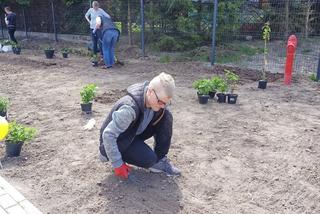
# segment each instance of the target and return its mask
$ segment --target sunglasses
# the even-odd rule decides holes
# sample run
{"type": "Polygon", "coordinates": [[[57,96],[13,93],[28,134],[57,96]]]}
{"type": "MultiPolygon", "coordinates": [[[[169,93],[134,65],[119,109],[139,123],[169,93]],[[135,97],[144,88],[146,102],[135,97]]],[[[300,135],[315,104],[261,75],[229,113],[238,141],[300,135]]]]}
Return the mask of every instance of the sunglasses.
{"type": "Polygon", "coordinates": [[[152,89],[157,99],[158,104],[161,105],[167,106],[171,105],[171,101],[170,101],[167,103],[159,99],[159,98],[155,90],[153,89],[152,89]]]}

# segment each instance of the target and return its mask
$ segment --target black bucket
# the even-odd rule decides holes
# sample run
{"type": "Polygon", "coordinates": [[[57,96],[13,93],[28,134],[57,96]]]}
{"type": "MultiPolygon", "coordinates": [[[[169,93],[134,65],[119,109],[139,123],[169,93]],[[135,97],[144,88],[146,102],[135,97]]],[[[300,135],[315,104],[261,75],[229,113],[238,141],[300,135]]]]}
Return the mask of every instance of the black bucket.
{"type": "Polygon", "coordinates": [[[92,103],[88,103],[84,104],[81,103],[81,107],[82,111],[88,114],[92,112],[92,103]]]}
{"type": "Polygon", "coordinates": [[[54,50],[46,50],[44,51],[47,59],[52,59],[54,54],[54,50]]]}
{"type": "Polygon", "coordinates": [[[217,93],[218,100],[216,101],[220,103],[225,103],[226,101],[226,94],[222,93],[217,93]]]}
{"type": "Polygon", "coordinates": [[[228,94],[228,99],[227,99],[229,104],[236,104],[238,95],[236,94],[228,94]]]}
{"type": "Polygon", "coordinates": [[[6,142],[6,153],[8,157],[15,157],[19,156],[21,152],[22,146],[25,143],[23,142],[15,143],[11,143],[7,141],[6,142]]]}
{"type": "Polygon", "coordinates": [[[267,81],[265,80],[259,80],[258,87],[258,88],[262,89],[266,89],[267,85],[267,81]]]}

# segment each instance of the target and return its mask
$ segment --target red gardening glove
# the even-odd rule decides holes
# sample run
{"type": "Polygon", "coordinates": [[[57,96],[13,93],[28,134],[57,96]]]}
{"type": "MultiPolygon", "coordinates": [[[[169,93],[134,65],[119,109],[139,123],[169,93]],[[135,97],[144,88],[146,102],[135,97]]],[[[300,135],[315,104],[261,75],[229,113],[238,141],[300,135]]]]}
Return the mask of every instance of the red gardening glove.
{"type": "Polygon", "coordinates": [[[131,171],[131,168],[127,165],[125,164],[127,163],[123,163],[120,167],[114,169],[115,173],[116,176],[127,179],[130,171],[131,171]]]}

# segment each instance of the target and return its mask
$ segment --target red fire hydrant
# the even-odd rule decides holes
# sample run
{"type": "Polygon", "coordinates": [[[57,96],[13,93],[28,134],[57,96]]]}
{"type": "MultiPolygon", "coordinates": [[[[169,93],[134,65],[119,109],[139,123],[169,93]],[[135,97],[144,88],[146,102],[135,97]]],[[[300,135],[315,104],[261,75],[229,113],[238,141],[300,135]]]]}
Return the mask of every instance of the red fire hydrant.
{"type": "Polygon", "coordinates": [[[290,85],[292,80],[292,69],[294,62],[295,51],[297,46],[297,39],[295,35],[291,35],[288,40],[287,45],[287,54],[285,70],[284,80],[284,84],[286,85],[290,85]]]}

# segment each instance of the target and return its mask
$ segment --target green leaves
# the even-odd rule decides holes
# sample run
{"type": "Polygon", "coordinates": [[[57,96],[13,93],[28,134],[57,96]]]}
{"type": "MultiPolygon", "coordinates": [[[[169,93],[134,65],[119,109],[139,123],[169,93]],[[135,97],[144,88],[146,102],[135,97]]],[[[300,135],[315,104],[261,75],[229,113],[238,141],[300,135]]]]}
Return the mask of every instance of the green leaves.
{"type": "Polygon", "coordinates": [[[74,4],[79,3],[85,2],[85,0],[64,0],[65,4],[68,6],[70,6],[74,4]]]}
{"type": "Polygon", "coordinates": [[[263,30],[262,35],[262,37],[264,41],[264,65],[262,71],[262,79],[265,80],[266,80],[266,73],[267,59],[268,51],[267,47],[267,43],[270,39],[270,35],[271,31],[270,24],[269,22],[266,22],[263,27],[262,30],[263,30]]]}
{"type": "Polygon", "coordinates": [[[263,30],[262,34],[263,40],[268,41],[270,40],[270,36],[271,30],[269,22],[266,22],[262,28],[262,32],[263,30]]]}
{"type": "Polygon", "coordinates": [[[9,132],[6,138],[6,140],[7,142],[16,144],[20,142],[24,142],[27,143],[27,142],[32,140],[36,135],[36,131],[38,131],[34,128],[28,127],[22,126],[24,125],[19,124],[14,121],[14,122],[9,123],[9,132]]]}
{"type": "Polygon", "coordinates": [[[92,54],[90,60],[92,62],[98,62],[98,55],[96,54],[92,54]]]}
{"type": "Polygon", "coordinates": [[[238,75],[229,70],[225,69],[224,71],[226,72],[226,76],[228,85],[229,85],[231,94],[233,94],[233,92],[235,89],[240,79],[238,75]]]}
{"type": "Polygon", "coordinates": [[[16,0],[17,3],[22,6],[30,6],[31,2],[31,0],[16,0]]]}
{"type": "Polygon", "coordinates": [[[317,77],[315,73],[312,73],[309,77],[309,79],[313,81],[317,81],[317,77]]]}
{"type": "MultiPolygon", "coordinates": [[[[223,78],[219,76],[214,76],[210,79],[199,79],[193,82],[193,88],[197,89],[199,94],[206,95],[210,92],[218,91],[224,93],[228,90],[229,86],[228,82],[223,78]]],[[[239,79],[238,75],[235,74],[230,71],[228,72],[230,73],[227,72],[227,80],[229,77],[231,82],[232,80],[235,86],[239,79]]],[[[233,87],[231,86],[230,86],[231,88],[233,87]]]]}
{"type": "Polygon", "coordinates": [[[96,85],[91,83],[92,84],[86,84],[88,85],[84,86],[80,93],[83,105],[84,104],[90,103],[93,100],[96,95],[97,86],[96,85]]]}
{"type": "Polygon", "coordinates": [[[70,49],[65,47],[66,48],[62,48],[61,51],[63,53],[69,53],[70,51],[70,49]]]}
{"type": "Polygon", "coordinates": [[[198,90],[198,94],[204,95],[208,95],[211,90],[211,81],[208,79],[200,79],[193,82],[193,87],[198,90]]]}
{"type": "Polygon", "coordinates": [[[7,98],[1,97],[0,98],[0,112],[6,112],[8,108],[9,104],[9,100],[7,98]]]}

